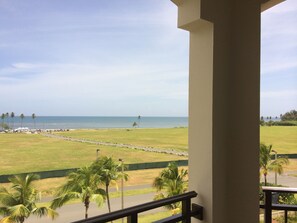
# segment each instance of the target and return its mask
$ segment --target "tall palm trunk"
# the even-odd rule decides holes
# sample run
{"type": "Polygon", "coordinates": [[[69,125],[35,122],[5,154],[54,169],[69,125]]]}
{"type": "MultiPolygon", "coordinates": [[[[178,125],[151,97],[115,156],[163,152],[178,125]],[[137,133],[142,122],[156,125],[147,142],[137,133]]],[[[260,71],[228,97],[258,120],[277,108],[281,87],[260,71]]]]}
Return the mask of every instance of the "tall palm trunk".
{"type": "Polygon", "coordinates": [[[22,217],[18,220],[20,220],[20,223],[22,223],[26,220],[24,219],[26,218],[22,217]]]}
{"type": "Polygon", "coordinates": [[[86,197],[84,204],[85,202],[85,219],[89,218],[88,217],[88,211],[90,202],[89,197],[86,197]]]}
{"type": "Polygon", "coordinates": [[[264,174],[264,185],[267,186],[267,174],[264,174]]]}
{"type": "Polygon", "coordinates": [[[109,195],[109,189],[108,191],[109,187],[109,184],[106,184],[106,191],[107,201],[109,213],[111,212],[110,200],[109,195]]]}

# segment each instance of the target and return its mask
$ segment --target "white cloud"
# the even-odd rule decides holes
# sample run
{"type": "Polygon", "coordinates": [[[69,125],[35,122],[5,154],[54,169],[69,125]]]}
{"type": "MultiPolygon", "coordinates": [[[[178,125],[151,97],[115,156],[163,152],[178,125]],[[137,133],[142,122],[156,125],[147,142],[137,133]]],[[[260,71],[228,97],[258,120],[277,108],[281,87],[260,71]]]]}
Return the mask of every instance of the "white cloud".
{"type": "MultiPolygon", "coordinates": [[[[289,70],[287,69],[297,68],[297,60],[293,60],[293,58],[288,59],[290,60],[282,59],[277,59],[273,60],[265,61],[265,63],[262,63],[261,70],[261,74],[268,74],[283,71],[289,70]]],[[[297,73],[296,74],[297,76],[297,73]]]]}
{"type": "MultiPolygon", "coordinates": [[[[47,65],[20,63],[14,64],[14,66],[18,71],[23,70],[34,72],[38,71],[39,73],[31,78],[14,83],[15,95],[22,94],[22,97],[57,98],[69,98],[74,97],[82,100],[84,98],[103,99],[107,97],[115,99],[115,98],[144,97],[156,97],[181,98],[187,94],[187,76],[182,73],[182,71],[171,69],[165,67],[161,68],[154,68],[149,64],[130,65],[113,67],[107,66],[99,66],[84,64],[56,64],[47,65]]],[[[6,84],[2,82],[0,86],[3,92],[11,88],[10,83],[6,84]]]]}
{"type": "Polygon", "coordinates": [[[11,65],[13,66],[12,67],[16,69],[22,70],[26,70],[30,69],[30,70],[38,68],[41,68],[47,65],[43,64],[39,64],[27,63],[15,63],[11,65]]]}
{"type": "Polygon", "coordinates": [[[297,69],[297,56],[296,52],[297,48],[297,29],[295,28],[297,23],[297,1],[293,0],[288,0],[266,11],[262,14],[262,18],[261,35],[262,35],[261,42],[262,47],[261,48],[262,55],[261,56],[261,74],[267,75],[268,74],[278,74],[283,73],[297,69]]]}

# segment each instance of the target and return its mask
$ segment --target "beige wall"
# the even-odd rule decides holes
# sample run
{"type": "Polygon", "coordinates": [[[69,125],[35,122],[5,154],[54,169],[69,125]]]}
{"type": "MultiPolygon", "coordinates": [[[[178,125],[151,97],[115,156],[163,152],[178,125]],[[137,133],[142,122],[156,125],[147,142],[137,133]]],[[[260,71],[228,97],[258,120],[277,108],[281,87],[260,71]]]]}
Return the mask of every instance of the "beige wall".
{"type": "Polygon", "coordinates": [[[261,6],[259,0],[223,0],[219,1],[211,0],[173,0],[178,6],[178,26],[190,32],[189,124],[190,189],[198,192],[198,199],[195,201],[205,207],[205,222],[214,223],[251,223],[258,222],[258,180],[259,120],[260,76],[260,20],[261,6]]]}

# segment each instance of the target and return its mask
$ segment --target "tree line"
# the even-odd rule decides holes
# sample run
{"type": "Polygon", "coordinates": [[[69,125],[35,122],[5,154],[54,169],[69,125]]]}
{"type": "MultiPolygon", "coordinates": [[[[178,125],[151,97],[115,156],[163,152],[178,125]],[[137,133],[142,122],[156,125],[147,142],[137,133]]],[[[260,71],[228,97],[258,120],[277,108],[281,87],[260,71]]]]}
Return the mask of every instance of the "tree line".
{"type": "MultiPolygon", "coordinates": [[[[284,114],[280,114],[280,120],[282,121],[273,121],[273,119],[270,115],[270,117],[267,116],[265,121],[263,116],[261,116],[260,121],[260,125],[263,126],[297,126],[297,112],[296,110],[292,110],[288,112],[287,112],[284,114]]],[[[276,119],[278,119],[277,115],[275,118],[276,119]]]]}
{"type": "MultiPolygon", "coordinates": [[[[15,113],[13,112],[10,113],[8,112],[1,114],[1,124],[2,130],[5,130],[14,129],[14,121],[15,117],[17,117],[15,113]]],[[[23,120],[24,120],[26,116],[23,113],[19,115],[19,117],[21,120],[21,129],[23,126],[23,120]]],[[[37,116],[36,116],[34,112],[30,117],[31,117],[34,123],[34,127],[36,130],[36,125],[35,120],[37,116]]]]}
{"type": "Polygon", "coordinates": [[[297,112],[296,110],[292,110],[288,112],[283,115],[281,113],[281,120],[284,121],[297,121],[297,112]]]}

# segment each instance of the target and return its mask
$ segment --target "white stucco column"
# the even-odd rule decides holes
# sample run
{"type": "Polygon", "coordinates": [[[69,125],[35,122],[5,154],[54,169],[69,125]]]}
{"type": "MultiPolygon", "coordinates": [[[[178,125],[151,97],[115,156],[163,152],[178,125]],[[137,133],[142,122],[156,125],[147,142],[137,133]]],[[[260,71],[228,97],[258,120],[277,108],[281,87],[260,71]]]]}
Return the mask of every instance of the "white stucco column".
{"type": "Polygon", "coordinates": [[[194,190],[199,193],[196,202],[205,208],[205,223],[258,223],[259,215],[258,186],[259,180],[259,160],[258,155],[259,145],[260,63],[260,21],[261,5],[259,0],[172,0],[178,7],[178,26],[190,32],[189,108],[189,156],[190,190],[194,190]]]}

